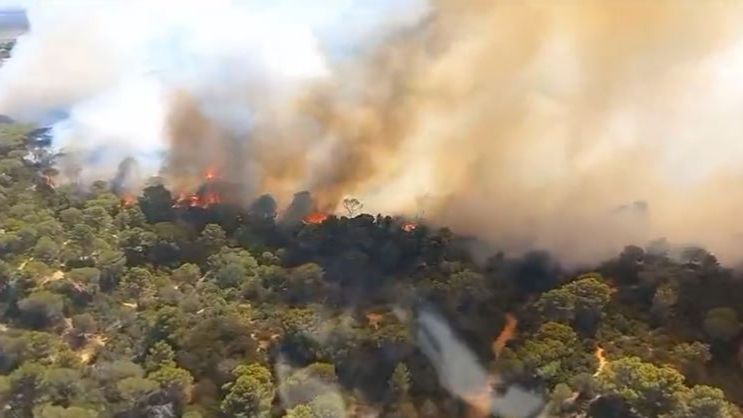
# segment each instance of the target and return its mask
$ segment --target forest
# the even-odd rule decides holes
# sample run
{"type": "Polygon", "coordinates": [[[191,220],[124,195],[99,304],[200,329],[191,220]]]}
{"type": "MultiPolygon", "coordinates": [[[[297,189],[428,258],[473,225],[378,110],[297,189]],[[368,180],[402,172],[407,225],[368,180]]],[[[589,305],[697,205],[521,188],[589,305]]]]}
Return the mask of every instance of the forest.
{"type": "Polygon", "coordinates": [[[743,276],[700,247],[679,248],[661,240],[642,246],[629,245],[615,257],[588,268],[565,268],[547,252],[533,251],[517,257],[497,253],[485,261],[474,259],[469,249],[472,240],[425,221],[363,213],[361,202],[349,200],[345,215],[311,214],[311,195],[299,192],[286,213],[279,217],[276,201],[268,194],[249,204],[235,204],[213,178],[193,196],[177,196],[153,178],[137,197],[126,193],[114,179],[86,185],[56,183],[57,171],[46,131],[2,120],[0,130],[0,416],[11,418],[177,417],[194,418],[486,417],[512,413],[495,407],[512,386],[544,402],[543,410],[527,414],[551,417],[620,417],[723,418],[742,417],[743,393],[743,276]],[[428,330],[421,330],[426,318],[438,318],[428,330]],[[432,333],[438,343],[421,338],[432,333]]]}

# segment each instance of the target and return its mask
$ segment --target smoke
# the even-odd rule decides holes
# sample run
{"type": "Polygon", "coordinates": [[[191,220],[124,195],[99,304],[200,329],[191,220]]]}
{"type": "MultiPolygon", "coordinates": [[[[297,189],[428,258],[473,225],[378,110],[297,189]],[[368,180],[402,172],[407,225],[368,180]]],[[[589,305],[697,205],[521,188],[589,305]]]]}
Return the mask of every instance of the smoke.
{"type": "Polygon", "coordinates": [[[444,320],[430,310],[422,309],[416,322],[417,329],[416,336],[422,351],[429,359],[434,366],[441,385],[453,395],[465,401],[473,410],[472,416],[488,416],[533,417],[540,416],[545,402],[537,395],[529,392],[520,387],[511,385],[504,394],[497,394],[491,386],[498,380],[496,376],[489,375],[472,351],[457,338],[444,320]]]}
{"type": "Polygon", "coordinates": [[[590,261],[616,252],[622,245],[663,236],[674,242],[702,244],[729,262],[743,239],[736,222],[743,205],[740,187],[743,145],[737,136],[743,125],[737,113],[743,103],[743,28],[743,5],[727,1],[565,1],[559,2],[470,0],[392,1],[335,0],[318,9],[298,1],[266,2],[256,0],[197,3],[175,7],[168,2],[39,3],[29,9],[30,33],[20,39],[11,59],[0,70],[0,112],[25,120],[55,120],[55,145],[76,155],[80,170],[66,170],[90,179],[109,174],[126,157],[136,158],[142,172],[157,170],[176,191],[195,189],[208,171],[242,185],[248,198],[271,192],[285,208],[295,192],[310,190],[320,210],[334,211],[345,195],[358,196],[368,210],[411,214],[424,212],[427,220],[479,236],[495,245],[518,251],[537,247],[554,251],[568,262],[590,261]]]}

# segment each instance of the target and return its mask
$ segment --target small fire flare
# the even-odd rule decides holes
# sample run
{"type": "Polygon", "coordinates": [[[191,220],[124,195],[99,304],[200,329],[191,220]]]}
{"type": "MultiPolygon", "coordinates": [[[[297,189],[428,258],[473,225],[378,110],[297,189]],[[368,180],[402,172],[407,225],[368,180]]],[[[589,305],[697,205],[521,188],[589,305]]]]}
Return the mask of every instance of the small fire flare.
{"type": "Polygon", "coordinates": [[[596,350],[594,354],[594,355],[598,362],[598,367],[596,371],[593,376],[595,377],[600,375],[603,371],[607,365],[608,361],[605,355],[605,351],[602,347],[598,346],[596,350]]]}
{"type": "Polygon", "coordinates": [[[405,232],[413,232],[417,227],[418,226],[414,223],[410,222],[406,222],[402,224],[401,229],[405,232]]]}
{"type": "Polygon", "coordinates": [[[518,320],[515,315],[511,313],[507,313],[505,317],[506,321],[505,326],[497,337],[492,344],[492,349],[495,356],[497,359],[499,357],[502,351],[506,346],[507,343],[515,337],[518,325],[518,320]]]}
{"type": "Polygon", "coordinates": [[[221,203],[221,198],[217,192],[208,192],[201,194],[195,193],[189,194],[181,193],[173,207],[195,207],[206,208],[221,203]]]}
{"type": "Polygon", "coordinates": [[[303,221],[307,224],[321,224],[325,221],[327,220],[328,216],[327,214],[319,212],[315,212],[306,216],[303,221]]]}
{"type": "Polygon", "coordinates": [[[205,178],[208,182],[217,178],[217,175],[216,170],[212,169],[208,169],[206,173],[205,174],[205,178]]]}
{"type": "Polygon", "coordinates": [[[126,193],[121,196],[121,203],[123,207],[128,208],[133,207],[137,202],[137,197],[129,193],[126,193]]]}

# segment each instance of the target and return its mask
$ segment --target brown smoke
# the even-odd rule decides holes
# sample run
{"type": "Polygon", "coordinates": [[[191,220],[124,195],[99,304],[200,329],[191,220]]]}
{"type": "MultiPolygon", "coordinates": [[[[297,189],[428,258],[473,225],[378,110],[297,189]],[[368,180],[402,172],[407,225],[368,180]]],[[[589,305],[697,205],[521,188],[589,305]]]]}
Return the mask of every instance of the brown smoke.
{"type": "Polygon", "coordinates": [[[368,209],[414,213],[422,195],[432,195],[426,218],[516,250],[538,247],[554,250],[569,261],[587,261],[610,254],[625,244],[663,236],[675,241],[700,243],[730,258],[743,232],[733,229],[743,204],[739,168],[743,153],[730,133],[743,127],[729,107],[743,104],[743,89],[734,89],[716,71],[725,65],[724,54],[742,40],[743,3],[724,1],[553,1],[442,0],[435,3],[431,16],[409,31],[395,35],[353,62],[346,61],[333,68],[333,77],[306,88],[300,95],[283,101],[269,95],[260,101],[251,133],[234,133],[205,115],[196,100],[176,97],[169,128],[173,144],[166,176],[180,183],[215,165],[226,176],[248,185],[248,194],[275,193],[284,206],[294,191],[310,190],[323,211],[333,210],[344,195],[358,196],[368,209]]]}

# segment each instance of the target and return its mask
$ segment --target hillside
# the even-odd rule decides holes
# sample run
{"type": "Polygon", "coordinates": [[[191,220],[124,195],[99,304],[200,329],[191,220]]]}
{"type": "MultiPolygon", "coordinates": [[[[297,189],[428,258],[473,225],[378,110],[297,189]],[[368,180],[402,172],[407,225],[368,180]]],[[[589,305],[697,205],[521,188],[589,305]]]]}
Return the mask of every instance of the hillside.
{"type": "Polygon", "coordinates": [[[743,282],[739,273],[720,265],[712,254],[700,248],[675,249],[660,240],[647,248],[629,246],[616,257],[586,270],[570,271],[548,254],[536,251],[517,258],[496,254],[484,264],[472,260],[462,239],[450,231],[382,215],[277,217],[277,203],[268,195],[245,207],[230,203],[229,196],[204,194],[184,200],[157,183],[145,188],[139,196],[117,195],[105,180],[86,187],[55,184],[56,170],[44,136],[26,126],[3,122],[0,126],[0,407],[5,417],[354,417],[358,416],[413,417],[488,416],[493,410],[524,415],[532,409],[504,405],[502,391],[518,387],[547,402],[547,417],[739,417],[743,396],[743,358],[740,317],[743,313],[743,282]]]}

